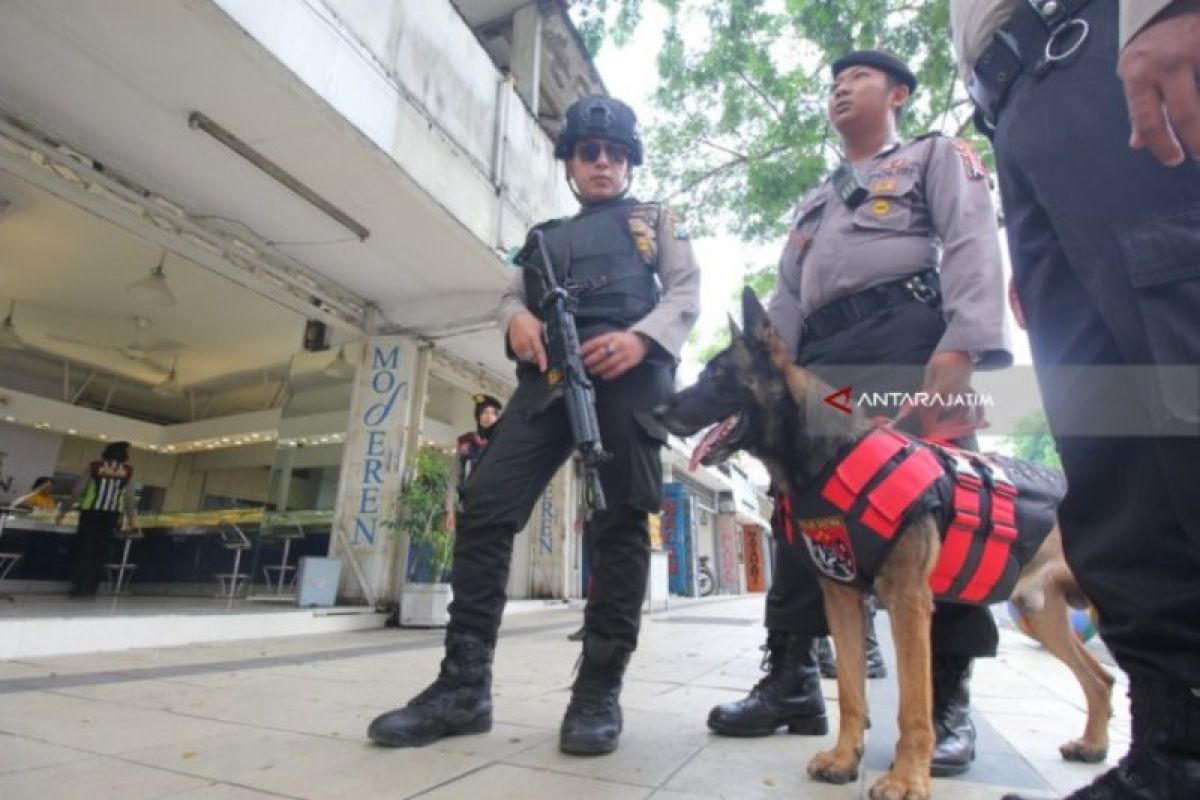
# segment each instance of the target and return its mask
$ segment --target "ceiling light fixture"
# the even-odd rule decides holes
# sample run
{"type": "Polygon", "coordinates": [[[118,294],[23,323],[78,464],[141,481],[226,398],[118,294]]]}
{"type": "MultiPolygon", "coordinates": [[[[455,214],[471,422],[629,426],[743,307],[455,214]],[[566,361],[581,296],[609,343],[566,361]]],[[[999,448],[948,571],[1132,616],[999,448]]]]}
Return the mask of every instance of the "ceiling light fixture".
{"type": "Polygon", "coordinates": [[[178,356],[173,361],[171,369],[166,379],[154,386],[151,390],[153,394],[163,397],[176,397],[183,394],[183,390],[178,380],[176,370],[178,356]]]}
{"type": "Polygon", "coordinates": [[[353,233],[361,241],[365,241],[371,232],[364,226],[288,172],[208,117],[201,112],[193,111],[189,116],[188,120],[190,127],[204,132],[265,173],[296,194],[353,233]]]}
{"type": "Polygon", "coordinates": [[[127,288],[128,293],[141,302],[151,305],[166,307],[176,305],[176,299],[166,280],[163,270],[166,254],[164,250],[157,266],[152,270],[150,275],[132,283],[127,288]]]}
{"type": "Polygon", "coordinates": [[[11,300],[8,314],[0,325],[0,347],[11,350],[19,350],[24,348],[25,344],[16,331],[13,321],[13,315],[15,308],[15,300],[11,300]]]}

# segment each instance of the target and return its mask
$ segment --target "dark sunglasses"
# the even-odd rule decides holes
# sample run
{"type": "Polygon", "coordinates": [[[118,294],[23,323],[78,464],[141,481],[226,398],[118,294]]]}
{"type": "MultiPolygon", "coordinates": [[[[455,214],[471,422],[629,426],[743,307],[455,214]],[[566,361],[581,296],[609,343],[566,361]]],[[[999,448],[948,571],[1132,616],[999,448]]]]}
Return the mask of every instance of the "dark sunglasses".
{"type": "Polygon", "coordinates": [[[586,141],[577,144],[575,148],[575,156],[584,163],[595,163],[603,152],[610,163],[617,165],[627,163],[629,156],[629,148],[623,144],[614,142],[586,141]]]}

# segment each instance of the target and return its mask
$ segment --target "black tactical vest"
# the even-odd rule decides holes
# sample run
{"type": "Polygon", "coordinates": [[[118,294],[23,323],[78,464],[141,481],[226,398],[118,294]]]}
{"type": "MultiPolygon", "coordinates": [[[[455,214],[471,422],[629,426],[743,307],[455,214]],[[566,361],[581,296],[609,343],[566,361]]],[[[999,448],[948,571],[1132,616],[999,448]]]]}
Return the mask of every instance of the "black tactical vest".
{"type": "MultiPolygon", "coordinates": [[[[637,249],[630,227],[630,210],[640,203],[630,197],[586,209],[571,219],[542,226],[545,242],[555,267],[557,279],[577,300],[576,321],[581,343],[608,331],[626,329],[646,316],[658,303],[659,291],[654,269],[637,249]]],[[[537,269],[526,269],[524,273],[526,305],[539,319],[543,318],[541,302],[545,289],[537,269]]],[[[535,249],[529,257],[538,268],[542,267],[540,254],[535,249]]]]}

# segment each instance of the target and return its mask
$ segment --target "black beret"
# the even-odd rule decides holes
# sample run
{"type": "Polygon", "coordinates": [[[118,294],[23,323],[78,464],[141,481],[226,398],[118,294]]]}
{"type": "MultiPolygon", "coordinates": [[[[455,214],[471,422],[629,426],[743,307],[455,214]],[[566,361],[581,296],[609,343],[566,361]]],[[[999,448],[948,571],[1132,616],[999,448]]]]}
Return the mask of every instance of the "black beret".
{"type": "Polygon", "coordinates": [[[910,93],[915,92],[918,84],[916,77],[906,64],[898,58],[886,52],[873,50],[861,50],[848,53],[833,62],[831,71],[834,79],[845,69],[852,66],[863,66],[875,68],[884,71],[909,88],[910,93]]]}
{"type": "Polygon", "coordinates": [[[477,419],[484,409],[489,407],[493,408],[498,412],[502,411],[503,407],[502,403],[494,396],[484,393],[476,393],[473,398],[475,404],[474,411],[474,415],[477,419]]]}

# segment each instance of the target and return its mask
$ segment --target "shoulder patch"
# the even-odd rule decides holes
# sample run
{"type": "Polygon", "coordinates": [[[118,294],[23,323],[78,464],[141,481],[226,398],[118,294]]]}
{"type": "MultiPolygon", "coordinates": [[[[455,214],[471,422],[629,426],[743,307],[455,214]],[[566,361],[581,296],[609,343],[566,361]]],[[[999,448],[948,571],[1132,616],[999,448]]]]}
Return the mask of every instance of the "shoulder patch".
{"type": "Polygon", "coordinates": [[[631,210],[628,222],[629,229],[635,246],[644,261],[650,266],[656,262],[658,246],[656,232],[653,220],[647,220],[643,214],[637,213],[643,206],[631,210]]]}
{"type": "Polygon", "coordinates": [[[954,138],[951,143],[962,161],[967,180],[976,181],[987,179],[986,168],[977,152],[965,140],[954,138]]]}

